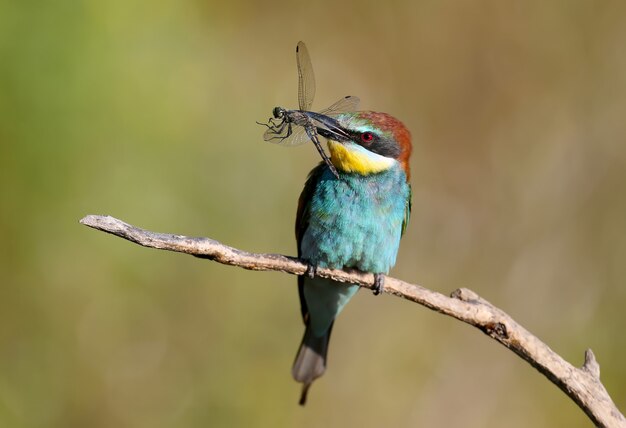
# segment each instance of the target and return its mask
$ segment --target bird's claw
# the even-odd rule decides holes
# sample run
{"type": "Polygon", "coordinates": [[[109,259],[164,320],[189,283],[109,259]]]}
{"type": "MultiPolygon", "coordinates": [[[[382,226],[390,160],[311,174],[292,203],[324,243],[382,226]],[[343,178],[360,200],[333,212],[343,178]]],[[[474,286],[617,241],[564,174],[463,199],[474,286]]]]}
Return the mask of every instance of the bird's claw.
{"type": "Polygon", "coordinates": [[[315,278],[317,270],[317,266],[316,265],[308,264],[307,267],[305,274],[308,278],[313,279],[315,278]]]}
{"type": "Polygon", "coordinates": [[[375,273],[374,276],[374,284],[373,293],[374,295],[378,295],[382,293],[384,291],[384,287],[385,275],[380,273],[375,273]]]}

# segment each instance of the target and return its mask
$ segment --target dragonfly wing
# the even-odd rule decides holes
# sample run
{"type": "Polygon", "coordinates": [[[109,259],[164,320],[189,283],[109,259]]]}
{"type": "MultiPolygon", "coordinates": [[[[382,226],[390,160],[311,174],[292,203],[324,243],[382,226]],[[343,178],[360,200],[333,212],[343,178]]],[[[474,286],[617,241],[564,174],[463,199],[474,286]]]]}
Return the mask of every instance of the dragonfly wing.
{"type": "Polygon", "coordinates": [[[296,51],[298,71],[298,94],[299,110],[310,110],[316,92],[315,81],[312,64],[308,51],[304,42],[300,41],[297,45],[296,51]]]}
{"type": "Polygon", "coordinates": [[[286,146],[297,146],[305,143],[309,141],[309,137],[305,131],[304,127],[291,124],[291,131],[289,131],[289,125],[285,125],[281,132],[277,132],[271,129],[266,130],[263,136],[264,140],[270,142],[286,146]]]}
{"type": "MultiPolygon", "coordinates": [[[[263,136],[264,140],[270,142],[286,146],[295,146],[303,144],[311,140],[302,124],[297,124],[298,120],[292,117],[289,123],[284,120],[280,122],[274,122],[269,125],[263,136]]],[[[343,113],[356,111],[360,101],[358,97],[352,96],[347,96],[342,98],[327,108],[319,112],[319,114],[332,117],[337,116],[343,113]]],[[[307,121],[315,127],[328,129],[326,125],[307,114],[307,121]]],[[[294,117],[296,112],[290,111],[286,113],[294,117]]],[[[305,112],[300,112],[302,116],[305,112]]]]}
{"type": "Polygon", "coordinates": [[[355,96],[347,96],[342,98],[333,104],[329,107],[319,112],[321,114],[328,116],[336,116],[343,113],[348,112],[353,112],[357,110],[360,102],[359,98],[355,96]]]}

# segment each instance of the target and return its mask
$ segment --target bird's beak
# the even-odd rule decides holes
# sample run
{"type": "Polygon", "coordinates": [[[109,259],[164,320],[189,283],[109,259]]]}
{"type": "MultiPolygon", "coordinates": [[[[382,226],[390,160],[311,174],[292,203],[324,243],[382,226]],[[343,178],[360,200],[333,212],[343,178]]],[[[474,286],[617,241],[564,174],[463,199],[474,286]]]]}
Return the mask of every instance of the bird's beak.
{"type": "Polygon", "coordinates": [[[315,120],[312,121],[316,126],[317,133],[326,139],[341,142],[347,141],[351,139],[350,134],[341,126],[337,120],[331,117],[313,112],[307,112],[310,118],[315,120]]]}

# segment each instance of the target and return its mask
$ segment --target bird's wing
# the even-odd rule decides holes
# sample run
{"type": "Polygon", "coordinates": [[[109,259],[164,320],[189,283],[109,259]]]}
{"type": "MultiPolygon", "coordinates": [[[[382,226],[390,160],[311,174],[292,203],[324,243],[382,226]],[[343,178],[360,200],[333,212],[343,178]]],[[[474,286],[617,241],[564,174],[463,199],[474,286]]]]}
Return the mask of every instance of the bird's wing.
{"type": "Polygon", "coordinates": [[[301,250],[300,245],[309,223],[309,214],[310,202],[318,182],[326,166],[325,162],[319,162],[321,163],[310,172],[304,187],[299,198],[295,226],[295,232],[298,249],[298,257],[301,257],[301,250]]]}
{"type": "MultiPolygon", "coordinates": [[[[295,231],[297,243],[298,257],[301,257],[301,245],[302,239],[309,225],[310,211],[310,202],[318,182],[327,165],[323,161],[311,171],[299,198],[295,226],[295,231]]],[[[304,297],[303,291],[304,281],[304,275],[298,276],[298,284],[302,316],[306,325],[308,316],[308,311],[304,297]]]]}
{"type": "Polygon", "coordinates": [[[412,204],[412,189],[409,183],[409,191],[405,207],[405,212],[404,219],[402,227],[402,235],[403,235],[405,231],[408,224],[411,212],[412,204]]]}

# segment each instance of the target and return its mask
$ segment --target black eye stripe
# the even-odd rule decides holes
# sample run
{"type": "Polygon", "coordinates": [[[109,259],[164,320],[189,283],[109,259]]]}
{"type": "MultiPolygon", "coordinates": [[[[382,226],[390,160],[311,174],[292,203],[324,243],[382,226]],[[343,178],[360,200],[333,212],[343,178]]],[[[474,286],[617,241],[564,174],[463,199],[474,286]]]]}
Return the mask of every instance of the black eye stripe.
{"type": "Polygon", "coordinates": [[[401,153],[400,149],[396,143],[391,141],[381,141],[369,147],[369,150],[373,152],[386,157],[397,158],[401,153]]]}
{"type": "Polygon", "coordinates": [[[352,141],[362,146],[372,152],[387,157],[396,158],[400,155],[401,151],[398,145],[395,141],[385,138],[373,132],[367,131],[363,132],[351,132],[352,141]],[[371,135],[371,140],[364,142],[363,137],[367,134],[371,135]]]}

